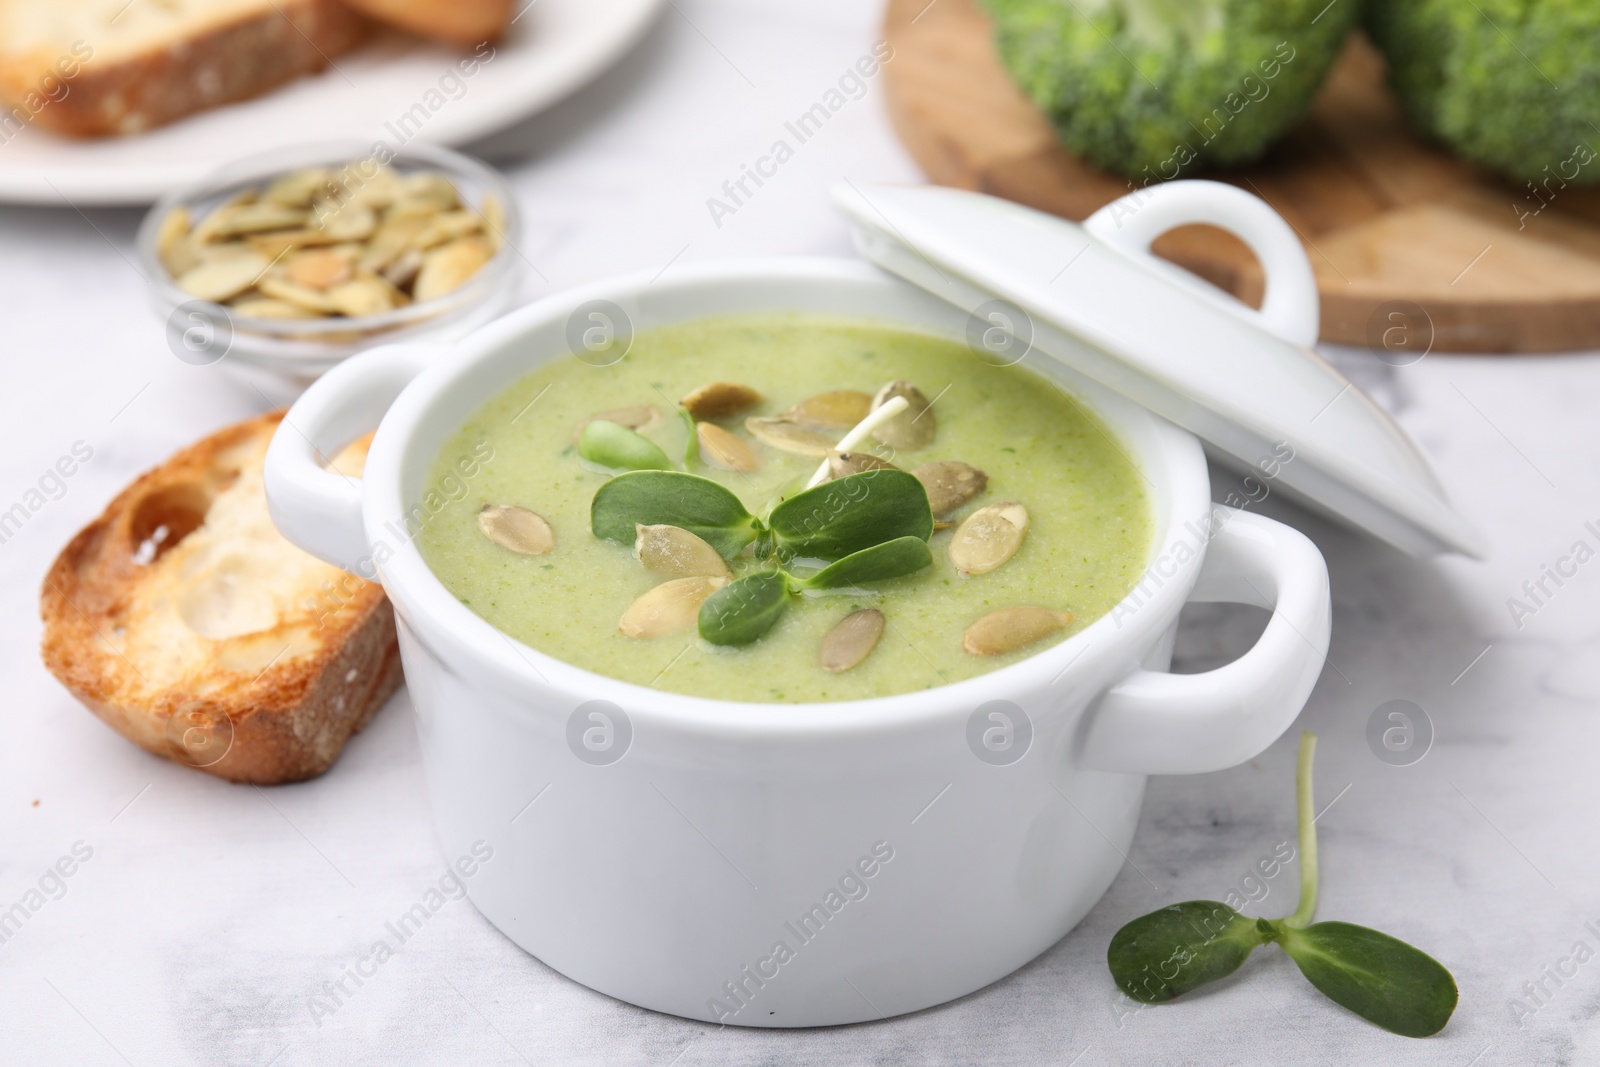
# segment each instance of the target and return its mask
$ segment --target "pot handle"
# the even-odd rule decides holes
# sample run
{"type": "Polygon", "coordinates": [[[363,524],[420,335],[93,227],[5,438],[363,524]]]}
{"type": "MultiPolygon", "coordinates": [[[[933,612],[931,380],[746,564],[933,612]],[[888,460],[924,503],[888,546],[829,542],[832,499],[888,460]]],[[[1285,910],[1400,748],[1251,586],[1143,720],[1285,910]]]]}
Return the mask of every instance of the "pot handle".
{"type": "Polygon", "coordinates": [[[265,460],[264,483],[270,517],[284,538],[321,560],[372,581],[377,577],[357,570],[358,561],[370,554],[362,519],[361,480],[328,470],[326,460],[352,441],[376,427],[399,393],[441,352],[437,347],[413,344],[395,344],[373,348],[341,362],[312,384],[287,412],[270,442],[265,460]]]}
{"type": "Polygon", "coordinates": [[[1084,221],[1083,226],[1094,238],[1137,260],[1252,323],[1292,343],[1310,348],[1318,341],[1320,323],[1320,304],[1314,273],[1301,242],[1284,218],[1265,201],[1234,186],[1214,181],[1184,180],[1152,185],[1105,205],[1084,221]],[[1242,239],[1261,263],[1266,284],[1262,308],[1258,311],[1169,262],[1155,257],[1149,249],[1154,240],[1178,226],[1200,223],[1214,225],[1242,239]]]}
{"type": "Polygon", "coordinates": [[[1309,697],[1326,659],[1331,627],[1331,601],[1326,564],[1317,548],[1302,533],[1270,519],[1219,505],[1213,508],[1213,521],[1221,524],[1213,535],[1189,602],[1243,603],[1272,608],[1273,616],[1255,646],[1232,664],[1192,676],[1138,669],[1108,690],[1089,720],[1081,762],[1091,769],[1124,773],[1157,774],[1203,773],[1235,766],[1261,753],[1291,725],[1309,697]]]}

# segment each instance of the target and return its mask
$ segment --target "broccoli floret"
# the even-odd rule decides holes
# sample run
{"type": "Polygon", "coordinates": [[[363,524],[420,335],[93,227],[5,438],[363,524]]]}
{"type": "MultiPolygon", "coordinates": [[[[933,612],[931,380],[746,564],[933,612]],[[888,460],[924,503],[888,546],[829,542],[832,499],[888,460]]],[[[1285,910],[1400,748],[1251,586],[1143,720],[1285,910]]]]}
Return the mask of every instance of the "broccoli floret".
{"type": "Polygon", "coordinates": [[[1258,159],[1284,131],[1304,115],[1359,14],[1358,0],[1077,0],[983,0],[994,19],[1000,53],[1018,84],[1049,117],[1070,150],[1104,168],[1144,183],[1169,179],[1202,164],[1235,165],[1258,159]]]}
{"type": "Polygon", "coordinates": [[[1571,184],[1600,183],[1600,163],[1595,162],[1600,143],[1600,3],[1590,0],[1385,0],[1370,6],[1367,28],[1388,59],[1391,81],[1416,126],[1463,156],[1518,180],[1548,180],[1554,175],[1571,184]]]}

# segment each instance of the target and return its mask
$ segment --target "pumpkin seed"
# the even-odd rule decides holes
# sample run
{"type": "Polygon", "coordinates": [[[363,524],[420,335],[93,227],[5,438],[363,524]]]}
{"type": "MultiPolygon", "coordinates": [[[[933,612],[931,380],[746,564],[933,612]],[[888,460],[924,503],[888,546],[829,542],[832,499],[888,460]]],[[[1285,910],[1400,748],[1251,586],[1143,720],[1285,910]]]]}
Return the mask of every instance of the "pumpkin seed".
{"type": "Polygon", "coordinates": [[[492,245],[498,250],[503,239],[506,221],[504,208],[499,199],[492,194],[486,194],[481,201],[481,213],[492,245]]]}
{"type": "Polygon", "coordinates": [[[269,274],[257,283],[256,288],[265,296],[290,303],[309,311],[327,315],[335,314],[338,310],[327,294],[306,286],[296,284],[276,275],[269,274]]]}
{"type": "Polygon", "coordinates": [[[373,157],[352,161],[338,168],[331,176],[330,187],[334,194],[346,199],[362,202],[378,208],[386,207],[402,197],[405,176],[373,157]]]}
{"type": "Polygon", "coordinates": [[[969,576],[984,574],[993,571],[1013,557],[1020,548],[1028,527],[1028,512],[1022,504],[1012,501],[984,507],[974,512],[961,523],[952,538],[948,551],[949,560],[963,574],[969,576]]]}
{"type": "Polygon", "coordinates": [[[177,280],[178,287],[190,295],[200,299],[219,302],[227,300],[250,288],[269,266],[269,261],[253,252],[204,262],[190,270],[177,280]]]}
{"type": "Polygon", "coordinates": [[[387,218],[398,220],[415,220],[427,223],[440,212],[439,206],[433,202],[423,198],[401,198],[393,202],[386,211],[387,218]]]}
{"type": "Polygon", "coordinates": [[[270,183],[263,195],[263,199],[281,205],[297,208],[309,208],[316,196],[331,190],[329,171],[322,168],[307,168],[280,176],[270,183]]]}
{"type": "Polygon", "coordinates": [[[226,209],[221,218],[206,228],[206,239],[213,240],[267,231],[300,228],[305,225],[308,217],[305,210],[268,202],[263,202],[226,209]]]}
{"type": "Polygon", "coordinates": [[[212,242],[216,235],[216,230],[226,223],[236,209],[254,203],[257,198],[253,190],[244,190],[212,209],[195,225],[193,232],[194,240],[198,243],[212,242]]]}
{"type": "Polygon", "coordinates": [[[268,319],[302,319],[319,317],[315,313],[292,303],[274,299],[257,297],[232,301],[230,305],[241,317],[268,319]]]}
{"type": "Polygon", "coordinates": [[[437,215],[411,240],[412,247],[421,250],[426,250],[455,239],[480,232],[484,226],[481,217],[471,211],[457,210],[437,215]]]}
{"type": "Polygon", "coordinates": [[[899,469],[894,464],[868,453],[858,452],[841,452],[831,449],[828,454],[829,478],[836,479],[869,470],[880,469],[899,469]]]}
{"type": "Polygon", "coordinates": [[[414,299],[419,303],[445,295],[457,289],[479,271],[492,257],[493,253],[487,242],[480,237],[467,237],[452,242],[429,252],[417,276],[413,291],[414,299]]]}
{"type": "Polygon", "coordinates": [[[872,396],[856,390],[834,390],[806,398],[789,409],[779,417],[799,425],[814,429],[851,428],[867,416],[872,407],[872,396]]]}
{"type": "Polygon", "coordinates": [[[764,443],[785,452],[812,457],[824,457],[832,450],[835,442],[827,437],[779,418],[752,418],[746,419],[745,426],[749,432],[764,443]]]}
{"type": "Polygon", "coordinates": [[[702,457],[712,466],[727,470],[749,472],[757,470],[760,465],[759,459],[747,443],[721,427],[709,422],[700,422],[695,426],[702,457]]]}
{"type": "Polygon", "coordinates": [[[965,504],[987,487],[987,476],[984,471],[960,461],[947,460],[924,464],[911,472],[926,487],[932,512],[935,516],[947,514],[965,504]]]}
{"type": "Polygon", "coordinates": [[[438,173],[424,171],[411,174],[398,181],[398,198],[409,200],[422,200],[430,203],[438,209],[448,210],[456,207],[459,202],[456,188],[447,178],[438,173]]]}
{"type": "Polygon", "coordinates": [[[385,216],[384,222],[369,243],[364,263],[369,259],[382,261],[380,267],[404,251],[412,247],[416,238],[429,227],[430,221],[429,217],[396,217],[391,214],[385,216]]]}
{"type": "Polygon", "coordinates": [[[636,524],[635,556],[648,570],[676,577],[708,576],[729,578],[730,572],[721,555],[706,541],[689,531],[676,526],[636,524]]]}
{"type": "Polygon", "coordinates": [[[483,534],[498,545],[523,555],[541,555],[549,553],[554,548],[554,533],[548,522],[537,514],[527,509],[515,506],[486,504],[479,512],[478,523],[483,534]]]}
{"type": "Polygon", "coordinates": [[[728,417],[760,402],[761,394],[751,387],[738,383],[719,381],[699,386],[683,397],[680,403],[696,420],[712,420],[728,417]]]}
{"type": "Polygon", "coordinates": [[[290,281],[317,289],[325,290],[349,279],[351,275],[351,264],[347,257],[333,250],[322,248],[297,254],[285,261],[285,275],[290,281]]]}
{"type": "Polygon", "coordinates": [[[191,237],[181,237],[171,242],[160,256],[162,264],[173,279],[179,278],[205,261],[191,237]]]}
{"type": "Polygon", "coordinates": [[[393,285],[402,288],[411,284],[416,278],[425,261],[425,256],[421,251],[414,249],[407,249],[385,265],[378,273],[393,285]]]}
{"type": "Polygon", "coordinates": [[[180,206],[174,208],[163,217],[157,233],[156,244],[158,255],[168,272],[175,278],[184,274],[198,262],[187,241],[191,228],[191,216],[186,208],[180,206]]]}
{"type": "Polygon", "coordinates": [[[909,406],[905,411],[874,429],[874,436],[880,441],[898,450],[914,451],[931,445],[936,433],[935,416],[925,395],[915,385],[905,380],[896,380],[882,387],[874,397],[872,403],[874,409],[896,396],[905,397],[909,406]]]}
{"type": "Polygon", "coordinates": [[[870,608],[856,611],[844,618],[825,635],[820,648],[819,660],[823,669],[831,673],[841,673],[859,665],[871,652],[881,638],[885,625],[885,616],[877,609],[870,608]]]}
{"type": "MultiPolygon", "coordinates": [[[[197,263],[206,263],[225,260],[234,260],[253,252],[253,246],[236,242],[216,243],[201,243],[195,235],[191,235],[187,243],[194,254],[197,263]]],[[[267,257],[270,263],[272,257],[267,257]]]]}
{"type": "MultiPolygon", "coordinates": [[[[246,239],[248,248],[275,260],[289,249],[327,246],[339,243],[336,238],[322,231],[303,229],[249,235],[246,239]]],[[[232,249],[234,245],[230,244],[222,247],[232,249]]]]}
{"type": "Polygon", "coordinates": [[[360,204],[379,210],[390,208],[401,197],[401,179],[393,169],[385,165],[372,166],[370,158],[345,166],[331,180],[329,188],[337,193],[341,191],[348,202],[360,204]]]}
{"type": "Polygon", "coordinates": [[[391,310],[399,303],[399,294],[382,281],[374,277],[352,279],[331,289],[327,293],[328,301],[342,314],[352,318],[378,314],[391,310]]]}
{"type": "Polygon", "coordinates": [[[598,413],[585,420],[574,430],[573,440],[576,444],[581,438],[583,429],[592,421],[608,421],[639,433],[645,433],[661,424],[665,420],[660,410],[653,405],[637,405],[598,413]]]}
{"type": "Polygon", "coordinates": [[[618,629],[626,636],[641,639],[648,639],[694,630],[697,624],[700,607],[713,592],[727,584],[728,578],[717,576],[691,576],[671,580],[653,588],[635,600],[619,620],[618,629]]]}
{"type": "Polygon", "coordinates": [[[377,215],[373,208],[361,203],[350,202],[318,218],[319,228],[337,240],[360,240],[370,237],[377,229],[377,215]]]}
{"type": "Polygon", "coordinates": [[[970,654],[981,656],[1002,655],[1031,645],[1063,629],[1073,621],[1074,615],[1038,606],[1013,606],[992,611],[975,620],[966,630],[963,639],[963,650],[970,654]]]}

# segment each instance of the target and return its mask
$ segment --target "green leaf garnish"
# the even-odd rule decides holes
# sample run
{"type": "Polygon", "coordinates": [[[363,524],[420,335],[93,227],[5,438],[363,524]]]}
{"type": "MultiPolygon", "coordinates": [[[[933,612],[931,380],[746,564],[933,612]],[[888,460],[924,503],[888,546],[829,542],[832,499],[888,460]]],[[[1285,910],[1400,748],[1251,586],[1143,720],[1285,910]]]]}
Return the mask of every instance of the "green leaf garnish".
{"type": "Polygon", "coordinates": [[[733,582],[712,594],[702,606],[698,618],[699,635],[712,644],[728,646],[748,645],[766,634],[786,610],[791,600],[801,591],[851,587],[906,575],[931,564],[931,554],[925,541],[914,537],[904,537],[854,553],[801,580],[780,569],[751,575],[733,582]]]}
{"type": "Polygon", "coordinates": [[[909,575],[932,564],[932,556],[926,541],[914,536],[905,536],[852,553],[809,576],[795,582],[804,589],[821,590],[858,587],[868,583],[887,580],[909,575]]]}
{"type": "Polygon", "coordinates": [[[1232,973],[1240,967],[1254,949],[1266,941],[1254,922],[1220,901],[1198,900],[1172,905],[1134,920],[1117,931],[1108,950],[1108,962],[1119,987],[1131,998],[1147,1003],[1160,1003],[1232,973]]]}
{"type": "Polygon", "coordinates": [[[1451,973],[1431,957],[1407,943],[1373,929],[1330,920],[1301,928],[1282,927],[1278,942],[1312,984],[1331,999],[1391,1032],[1412,1037],[1432,1036],[1445,1026],[1457,1003],[1458,991],[1451,973]]]}
{"type": "Polygon", "coordinates": [[[699,446],[694,419],[687,410],[678,405],[670,409],[671,414],[653,434],[664,452],[671,457],[679,457],[682,461],[682,470],[692,470],[699,459],[699,446]]]}
{"type": "Polygon", "coordinates": [[[776,623],[788,606],[791,596],[788,577],[781,572],[774,571],[749,575],[717,590],[701,606],[698,617],[698,629],[701,637],[714,645],[737,646],[749,644],[765,635],[776,623]]]}
{"type": "Polygon", "coordinates": [[[602,466],[626,470],[669,470],[673,465],[664,451],[652,441],[634,431],[613,422],[597,419],[588,423],[581,432],[578,447],[580,456],[602,466]]]}
{"type": "Polygon", "coordinates": [[[1312,781],[1315,735],[1303,733],[1296,772],[1302,890],[1295,914],[1278,920],[1248,918],[1215,901],[1191,901],[1161,909],[1125,924],[1112,939],[1106,959],[1115,981],[1130,997],[1148,1003],[1164,1001],[1235,972],[1258,945],[1276,941],[1320,992],[1374,1024],[1402,1036],[1427,1037],[1443,1029],[1457,1005],[1458,991],[1450,972],[1430,956],[1401,940],[1368,928],[1341,922],[1309,923],[1316,909],[1318,872],[1312,781]]]}
{"type": "Polygon", "coordinates": [[[779,540],[779,549],[784,558],[801,556],[835,560],[880,543],[908,536],[928,540],[932,533],[933,519],[925,487],[906,471],[881,469],[862,472],[819,485],[778,504],[767,518],[767,525],[779,540]]]}
{"type": "MultiPolygon", "coordinates": [[[[700,637],[714,645],[748,645],[770,631],[794,598],[803,592],[855,587],[909,575],[932,564],[928,541],[934,525],[927,490],[916,477],[898,469],[869,470],[808,489],[773,508],[766,523],[749,512],[735,494],[712,479],[673,470],[641,468],[668,466],[665,453],[652,442],[616,424],[600,420],[587,425],[580,437],[580,454],[595,462],[639,468],[611,479],[596,492],[591,505],[591,529],[597,537],[632,546],[640,526],[670,526],[691,532],[729,561],[753,545],[755,559],[784,563],[801,557],[832,562],[802,579],[779,567],[739,579],[717,590],[703,602],[696,620],[700,637]]],[[[686,461],[693,463],[698,452],[695,422],[686,410],[679,409],[679,423],[687,436],[686,461]]]]}
{"type": "Polygon", "coordinates": [[[688,410],[680,406],[677,410],[677,417],[685,432],[685,466],[690,467],[699,460],[699,454],[698,435],[694,418],[688,410]]]}
{"type": "Polygon", "coordinates": [[[595,536],[631,546],[636,539],[636,524],[677,526],[692,532],[713,546],[726,559],[731,559],[758,537],[758,524],[732,492],[712,480],[682,472],[664,471],[638,471],[614,477],[598,490],[591,505],[591,527],[595,536]]]}

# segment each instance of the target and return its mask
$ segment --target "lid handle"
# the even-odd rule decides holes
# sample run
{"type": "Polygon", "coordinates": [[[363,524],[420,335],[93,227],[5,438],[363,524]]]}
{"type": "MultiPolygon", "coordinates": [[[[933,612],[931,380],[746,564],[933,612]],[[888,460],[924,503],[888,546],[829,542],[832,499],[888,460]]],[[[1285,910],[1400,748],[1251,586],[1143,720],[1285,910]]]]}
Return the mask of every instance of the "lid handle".
{"type": "Polygon", "coordinates": [[[1213,181],[1183,180],[1146,187],[1102,207],[1082,224],[1100,242],[1158,271],[1242,318],[1294,344],[1312,348],[1318,339],[1320,323],[1319,298],[1313,271],[1301,243],[1288,223],[1265,201],[1231,185],[1213,181]],[[1259,312],[1172,264],[1156,258],[1149,249],[1153,241],[1170,230],[1186,224],[1209,224],[1230,232],[1244,241],[1262,264],[1266,288],[1259,312]]]}

